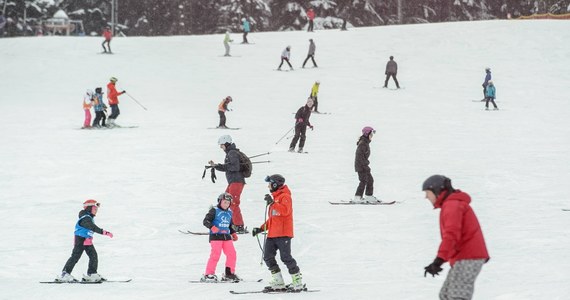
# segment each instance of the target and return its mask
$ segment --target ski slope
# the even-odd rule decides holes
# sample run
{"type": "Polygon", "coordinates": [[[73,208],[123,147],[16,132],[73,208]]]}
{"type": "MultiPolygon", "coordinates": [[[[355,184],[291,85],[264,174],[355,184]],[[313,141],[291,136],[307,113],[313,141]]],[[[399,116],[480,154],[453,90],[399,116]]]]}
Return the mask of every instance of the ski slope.
{"type": "MultiPolygon", "coordinates": [[[[434,259],[439,243],[439,211],[433,209],[420,190],[423,180],[436,172],[452,178],[454,186],[468,192],[484,233],[491,258],[477,279],[474,299],[515,300],[570,299],[570,262],[568,258],[570,215],[561,208],[570,208],[570,193],[565,186],[570,180],[570,132],[568,86],[570,79],[570,22],[537,20],[451,23],[360,28],[347,31],[252,33],[247,37],[254,45],[240,45],[241,35],[232,34],[231,58],[223,57],[223,35],[115,38],[112,43],[113,55],[100,55],[102,37],[43,37],[0,39],[0,135],[2,142],[0,148],[0,299],[252,299],[436,299],[449,267],[437,278],[424,278],[422,269],[434,259]],[[187,283],[202,276],[210,251],[207,237],[182,235],[178,229],[205,230],[201,220],[226,186],[224,174],[219,172],[216,184],[201,176],[207,160],[224,161],[216,140],[223,134],[231,134],[239,149],[250,155],[272,152],[255,160],[271,160],[265,164],[256,164],[242,195],[242,210],[247,227],[258,227],[264,220],[265,175],[282,173],[293,193],[295,232],[292,251],[309,288],[320,289],[320,293],[281,295],[229,295],[229,290],[260,290],[269,279],[256,239],[243,234],[235,244],[238,254],[237,274],[250,281],[264,278],[264,282],[216,285],[187,283]],[[99,273],[110,279],[134,279],[129,283],[93,285],[40,285],[58,275],[71,252],[74,225],[82,202],[90,197],[103,203],[95,222],[116,237],[96,236],[94,243],[99,253],[99,273]],[[117,86],[146,106],[147,112],[125,95],[121,96],[119,124],[140,126],[131,129],[79,130],[83,122],[82,97],[86,89],[104,88],[111,76],[119,78],[117,86]],[[391,206],[332,206],[327,202],[351,199],[359,181],[353,167],[356,144],[361,128],[368,125],[378,130],[371,144],[371,164],[376,197],[402,202],[391,206]],[[311,115],[314,131],[308,131],[305,156],[286,152],[290,138],[275,144],[294,124],[293,113],[304,104],[314,80],[320,80],[319,109],[331,115],[311,115]],[[500,111],[485,111],[481,98],[485,66],[491,67],[500,111]],[[382,89],[384,68],[390,54],[398,61],[401,90],[382,89]],[[218,124],[217,105],[228,94],[233,97],[226,125],[242,129],[233,131],[207,130],[218,124]],[[276,72],[282,49],[291,44],[294,72],[276,72]],[[315,40],[318,69],[301,69],[311,37],[315,40]]],[[[72,273],[78,279],[88,268],[85,254],[72,273]]],[[[222,256],[217,269],[221,274],[226,259],[222,256]]]]}

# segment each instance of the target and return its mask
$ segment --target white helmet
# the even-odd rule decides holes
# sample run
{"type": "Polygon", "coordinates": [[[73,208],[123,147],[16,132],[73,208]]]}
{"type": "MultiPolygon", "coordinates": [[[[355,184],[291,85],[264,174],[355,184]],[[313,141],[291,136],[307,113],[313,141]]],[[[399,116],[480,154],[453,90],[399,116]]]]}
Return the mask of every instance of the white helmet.
{"type": "Polygon", "coordinates": [[[91,89],[87,89],[89,90],[86,90],[86,94],[90,97],[93,97],[94,93],[91,89]]]}
{"type": "Polygon", "coordinates": [[[232,143],[232,139],[230,135],[222,135],[224,136],[220,136],[218,140],[218,145],[222,145],[228,143],[232,143]]]}

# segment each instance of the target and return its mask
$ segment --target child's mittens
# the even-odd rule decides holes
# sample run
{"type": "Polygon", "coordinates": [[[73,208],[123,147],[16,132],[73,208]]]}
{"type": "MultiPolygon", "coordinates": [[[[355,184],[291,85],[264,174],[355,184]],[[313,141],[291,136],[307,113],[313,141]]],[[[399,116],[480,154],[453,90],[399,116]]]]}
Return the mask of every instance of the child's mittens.
{"type": "Polygon", "coordinates": [[[238,236],[237,233],[233,233],[231,234],[232,238],[233,241],[237,241],[238,240],[238,236]]]}
{"type": "Polygon", "coordinates": [[[107,236],[111,238],[113,238],[113,234],[110,232],[103,230],[103,235],[107,236]]]}
{"type": "Polygon", "coordinates": [[[212,226],[210,229],[212,233],[217,233],[219,232],[219,228],[215,227],[217,226],[212,226]]]}

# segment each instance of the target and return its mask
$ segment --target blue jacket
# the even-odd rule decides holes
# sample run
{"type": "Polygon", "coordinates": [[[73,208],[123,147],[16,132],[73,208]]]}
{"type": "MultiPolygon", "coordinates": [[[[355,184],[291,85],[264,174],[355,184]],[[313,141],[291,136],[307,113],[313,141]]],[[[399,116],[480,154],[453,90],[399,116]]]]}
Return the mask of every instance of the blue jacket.
{"type": "Polygon", "coordinates": [[[496,89],[494,85],[493,84],[486,86],[486,97],[490,97],[494,99],[496,96],[496,89]]]}
{"type": "Polygon", "coordinates": [[[209,211],[206,215],[203,221],[204,226],[210,229],[209,240],[232,240],[231,234],[235,233],[233,226],[232,218],[233,214],[230,208],[223,210],[219,205],[215,207],[211,207],[209,211]],[[212,233],[211,228],[215,226],[220,230],[216,233],[212,233]]]}
{"type": "Polygon", "coordinates": [[[103,234],[103,229],[99,228],[94,222],[94,216],[86,211],[87,210],[83,210],[79,212],[79,219],[75,226],[75,230],[74,234],[81,237],[86,238],[92,238],[94,233],[103,234]]]}
{"type": "Polygon", "coordinates": [[[250,23],[246,20],[244,20],[243,23],[243,28],[244,32],[250,32],[250,23]]]}
{"type": "Polygon", "coordinates": [[[105,106],[103,102],[103,95],[98,93],[95,94],[95,95],[97,99],[95,106],[94,104],[94,109],[96,112],[99,111],[104,111],[105,106]]]}

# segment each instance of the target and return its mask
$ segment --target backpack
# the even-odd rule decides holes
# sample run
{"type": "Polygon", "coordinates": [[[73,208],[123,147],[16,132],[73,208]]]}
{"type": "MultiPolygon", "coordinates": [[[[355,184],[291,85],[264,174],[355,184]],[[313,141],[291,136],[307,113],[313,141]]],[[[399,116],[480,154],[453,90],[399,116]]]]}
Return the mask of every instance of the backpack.
{"type": "Polygon", "coordinates": [[[239,155],[240,167],[240,171],[245,178],[249,178],[251,176],[252,172],[252,163],[248,156],[239,150],[236,149],[239,155]]]}

